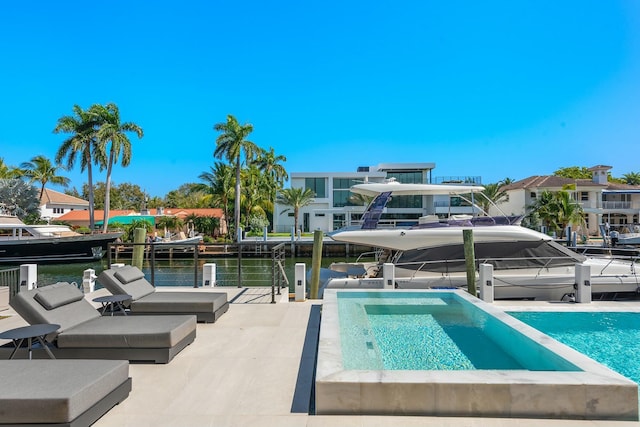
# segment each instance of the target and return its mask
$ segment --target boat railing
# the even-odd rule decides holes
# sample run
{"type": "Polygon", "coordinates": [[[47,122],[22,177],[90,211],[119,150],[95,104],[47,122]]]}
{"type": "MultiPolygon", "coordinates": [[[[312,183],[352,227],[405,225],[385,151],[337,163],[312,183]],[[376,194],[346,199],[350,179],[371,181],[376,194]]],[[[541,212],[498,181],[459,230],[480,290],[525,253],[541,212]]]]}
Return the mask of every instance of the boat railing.
{"type": "MultiPolygon", "coordinates": [[[[429,271],[446,275],[453,273],[459,273],[464,272],[459,267],[465,263],[465,258],[454,258],[450,259],[423,261],[398,262],[394,263],[396,268],[403,268],[414,272],[409,277],[414,280],[419,272],[429,271]],[[435,271],[432,267],[436,265],[440,268],[435,271]]],[[[543,262],[543,265],[533,265],[524,268],[538,269],[538,274],[555,261],[563,261],[562,265],[569,265],[576,262],[568,257],[536,257],[536,261],[543,262]]],[[[479,258],[475,260],[476,272],[479,265],[485,263],[494,265],[506,262],[513,263],[520,261],[531,261],[531,257],[516,257],[500,258],[495,257],[491,258],[479,258]]]]}

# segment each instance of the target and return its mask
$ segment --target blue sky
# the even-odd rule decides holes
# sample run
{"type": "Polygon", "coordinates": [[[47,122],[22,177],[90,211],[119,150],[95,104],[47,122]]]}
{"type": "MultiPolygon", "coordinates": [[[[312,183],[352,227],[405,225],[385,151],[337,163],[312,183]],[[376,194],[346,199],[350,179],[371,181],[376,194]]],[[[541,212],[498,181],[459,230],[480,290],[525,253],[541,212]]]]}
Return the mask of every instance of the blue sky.
{"type": "MultiPolygon", "coordinates": [[[[397,2],[291,1],[195,1],[181,2],[116,0],[108,2],[1,1],[0,5],[0,157],[14,167],[40,153],[52,159],[65,136],[51,133],[59,117],[71,114],[73,105],[116,102],[123,121],[135,121],[146,133],[141,141],[132,135],[133,157],[130,167],[114,169],[114,183],[135,182],[153,196],[162,196],[186,182],[193,182],[214,163],[215,125],[232,113],[242,123],[253,123],[252,142],[286,156],[288,172],[355,171],[357,167],[385,162],[435,162],[434,176],[480,175],[485,183],[551,173],[562,166],[611,164],[613,176],[640,171],[638,144],[640,133],[640,3],[634,0],[528,1],[411,1],[397,2]]],[[[77,168],[65,173],[79,189],[87,176],[77,168]]]]}

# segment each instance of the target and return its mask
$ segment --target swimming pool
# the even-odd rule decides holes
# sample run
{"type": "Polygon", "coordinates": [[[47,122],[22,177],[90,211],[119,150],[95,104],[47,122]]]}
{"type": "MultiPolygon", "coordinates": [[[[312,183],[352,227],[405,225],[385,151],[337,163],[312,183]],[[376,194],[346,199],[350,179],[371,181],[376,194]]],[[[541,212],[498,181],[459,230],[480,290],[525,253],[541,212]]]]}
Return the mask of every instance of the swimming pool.
{"type": "Polygon", "coordinates": [[[640,329],[640,313],[626,312],[508,312],[514,317],[603,364],[637,383],[640,383],[640,329]]]}
{"type": "Polygon", "coordinates": [[[638,420],[638,386],[631,381],[493,307],[462,291],[420,290],[347,290],[327,289],[324,295],[316,374],[316,414],[368,414],[466,416],[638,420]],[[484,351],[489,346],[501,348],[503,361],[496,363],[493,352],[484,351]],[[386,323],[399,314],[404,324],[390,329],[386,323]],[[403,353],[393,360],[384,354],[398,352],[398,344],[403,353]],[[413,335],[419,338],[416,344],[407,338],[413,335]],[[486,336],[479,341],[474,338],[480,333],[486,336]],[[479,362],[474,352],[484,356],[479,362]],[[388,350],[385,340],[393,343],[388,350]],[[422,351],[425,346],[433,347],[426,352],[422,351]],[[416,322],[422,326],[414,331],[416,322]]]}
{"type": "Polygon", "coordinates": [[[473,304],[451,292],[374,293],[363,291],[337,293],[343,361],[345,369],[415,370],[457,370],[490,369],[546,371],[580,371],[577,367],[528,337],[518,333],[501,321],[481,310],[477,310],[473,304]]]}

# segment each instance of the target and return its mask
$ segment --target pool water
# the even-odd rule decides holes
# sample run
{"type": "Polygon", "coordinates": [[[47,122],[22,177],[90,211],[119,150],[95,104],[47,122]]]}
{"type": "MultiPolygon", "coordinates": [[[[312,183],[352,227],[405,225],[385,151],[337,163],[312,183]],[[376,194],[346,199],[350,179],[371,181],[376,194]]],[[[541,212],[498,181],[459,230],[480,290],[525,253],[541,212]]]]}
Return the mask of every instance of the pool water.
{"type": "Polygon", "coordinates": [[[622,312],[509,312],[512,316],[601,363],[619,373],[640,384],[640,313],[622,312]]]}
{"type": "Polygon", "coordinates": [[[521,335],[495,318],[452,293],[407,293],[398,292],[388,295],[364,292],[338,293],[338,310],[340,321],[340,332],[344,369],[361,370],[578,370],[575,366],[543,348],[537,343],[521,335]]]}

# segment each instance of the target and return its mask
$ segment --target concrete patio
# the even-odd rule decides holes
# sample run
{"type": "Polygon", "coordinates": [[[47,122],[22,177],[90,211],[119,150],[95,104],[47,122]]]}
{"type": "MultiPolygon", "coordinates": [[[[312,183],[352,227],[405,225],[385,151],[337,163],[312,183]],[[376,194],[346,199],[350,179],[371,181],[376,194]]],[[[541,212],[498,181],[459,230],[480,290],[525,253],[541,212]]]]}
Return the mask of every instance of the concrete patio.
{"type": "MultiPolygon", "coordinates": [[[[205,289],[227,292],[232,303],[229,311],[214,324],[198,324],[196,340],[167,365],[135,364],[130,365],[130,374],[133,379],[133,390],[126,400],[112,409],[94,425],[102,427],[115,426],[318,426],[450,426],[491,427],[568,426],[638,426],[636,422],[588,421],[490,418],[355,416],[309,416],[321,301],[288,302],[288,295],[282,295],[276,304],[271,304],[270,288],[223,288],[205,289]]],[[[10,316],[0,320],[0,331],[24,325],[24,321],[9,310],[0,311],[0,316],[10,316]]],[[[87,298],[91,299],[106,292],[102,290],[87,298]]]]}

